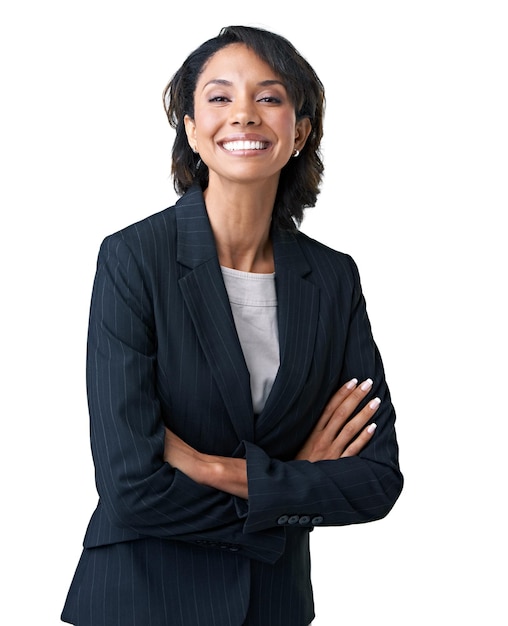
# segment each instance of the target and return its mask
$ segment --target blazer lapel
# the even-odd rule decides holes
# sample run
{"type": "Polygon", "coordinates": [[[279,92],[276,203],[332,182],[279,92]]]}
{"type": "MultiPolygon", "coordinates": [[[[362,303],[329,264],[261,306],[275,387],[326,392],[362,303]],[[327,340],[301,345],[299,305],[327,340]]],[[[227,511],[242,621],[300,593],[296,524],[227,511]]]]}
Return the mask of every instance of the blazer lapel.
{"type": "Polygon", "coordinates": [[[319,312],[320,289],[305,278],[312,270],[294,235],[290,232],[273,230],[273,236],[278,307],[280,366],[265,408],[254,423],[249,374],[236,330],[218,259],[214,240],[200,187],[193,187],[177,203],[175,208],[178,228],[177,259],[182,266],[182,274],[179,284],[199,340],[235,429],[240,440],[254,441],[267,434],[287,413],[298,397],[307,379],[314,351],[319,312]]]}
{"type": "Polygon", "coordinates": [[[201,189],[193,186],[177,203],[175,207],[178,227],[177,260],[183,266],[183,274],[178,282],[203,351],[210,365],[214,377],[239,438],[252,441],[254,436],[254,424],[249,375],[236,330],[216,251],[213,235],[204,204],[201,189]]]}
{"type": "Polygon", "coordinates": [[[256,423],[256,439],[266,434],[284,417],[301,392],[309,373],[314,351],[318,321],[320,292],[318,287],[304,278],[312,271],[294,235],[289,232],[274,231],[273,235],[278,308],[280,359],[280,367],[264,409],[256,423]]]}

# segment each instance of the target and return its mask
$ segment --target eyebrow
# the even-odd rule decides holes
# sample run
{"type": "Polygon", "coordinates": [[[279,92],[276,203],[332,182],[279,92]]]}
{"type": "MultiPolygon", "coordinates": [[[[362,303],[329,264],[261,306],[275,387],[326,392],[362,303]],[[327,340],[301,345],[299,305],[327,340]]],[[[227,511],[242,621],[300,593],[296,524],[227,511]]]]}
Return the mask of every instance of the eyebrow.
{"type": "MultiPolygon", "coordinates": [[[[267,79],[257,83],[258,86],[263,87],[274,85],[279,85],[286,89],[286,85],[282,81],[274,79],[267,79]]],[[[203,87],[204,90],[208,85],[213,84],[227,86],[232,86],[233,84],[232,82],[225,79],[212,79],[206,83],[203,87]]]]}

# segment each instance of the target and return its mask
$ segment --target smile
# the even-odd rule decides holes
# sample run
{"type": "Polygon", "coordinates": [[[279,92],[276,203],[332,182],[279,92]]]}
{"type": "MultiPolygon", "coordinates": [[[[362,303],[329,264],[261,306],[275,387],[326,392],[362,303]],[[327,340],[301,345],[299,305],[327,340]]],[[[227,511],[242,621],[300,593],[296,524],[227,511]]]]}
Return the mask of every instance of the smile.
{"type": "Polygon", "coordinates": [[[268,146],[268,142],[257,141],[237,140],[235,141],[224,142],[222,145],[224,149],[232,152],[235,151],[258,150],[265,150],[268,146]]]}

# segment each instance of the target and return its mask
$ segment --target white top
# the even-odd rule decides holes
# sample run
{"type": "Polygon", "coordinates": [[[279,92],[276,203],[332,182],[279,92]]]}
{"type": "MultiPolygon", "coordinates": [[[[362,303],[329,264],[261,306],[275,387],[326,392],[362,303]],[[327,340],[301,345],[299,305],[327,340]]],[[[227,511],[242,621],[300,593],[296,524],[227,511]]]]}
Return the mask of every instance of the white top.
{"type": "Polygon", "coordinates": [[[223,277],[230,302],[237,331],[250,377],[251,390],[254,413],[259,414],[263,409],[274,382],[280,364],[277,316],[277,299],[275,285],[275,274],[264,274],[245,272],[229,268],[222,267],[223,277]]]}

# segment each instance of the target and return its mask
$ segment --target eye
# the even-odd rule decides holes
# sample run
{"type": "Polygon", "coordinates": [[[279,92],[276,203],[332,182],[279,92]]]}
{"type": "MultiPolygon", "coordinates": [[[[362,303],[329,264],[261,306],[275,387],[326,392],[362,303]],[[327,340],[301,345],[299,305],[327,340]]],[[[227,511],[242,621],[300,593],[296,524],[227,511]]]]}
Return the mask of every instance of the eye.
{"type": "Polygon", "coordinates": [[[257,101],[260,102],[265,102],[271,104],[281,104],[282,100],[279,97],[275,96],[264,96],[257,101]]]}
{"type": "Polygon", "coordinates": [[[229,98],[225,96],[217,95],[218,96],[213,96],[208,99],[208,102],[212,102],[211,103],[215,102],[220,103],[229,102],[230,100],[229,98]]]}

